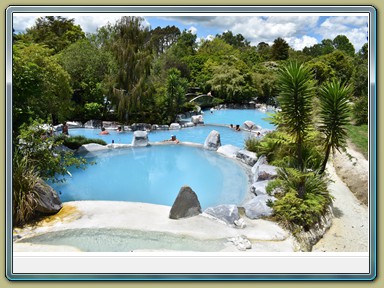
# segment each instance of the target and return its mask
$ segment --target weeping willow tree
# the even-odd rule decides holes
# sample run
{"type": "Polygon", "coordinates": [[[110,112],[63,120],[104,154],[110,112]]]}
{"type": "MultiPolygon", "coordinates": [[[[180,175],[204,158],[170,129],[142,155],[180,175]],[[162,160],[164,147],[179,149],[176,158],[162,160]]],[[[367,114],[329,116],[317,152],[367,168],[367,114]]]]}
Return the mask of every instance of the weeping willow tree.
{"type": "Polygon", "coordinates": [[[153,88],[149,80],[150,71],[152,60],[152,51],[150,41],[150,33],[149,28],[143,25],[143,18],[139,17],[123,16],[111,29],[112,36],[109,45],[117,63],[117,71],[116,88],[115,99],[117,106],[118,117],[122,120],[127,120],[128,115],[134,115],[146,108],[152,94],[153,88]]]}

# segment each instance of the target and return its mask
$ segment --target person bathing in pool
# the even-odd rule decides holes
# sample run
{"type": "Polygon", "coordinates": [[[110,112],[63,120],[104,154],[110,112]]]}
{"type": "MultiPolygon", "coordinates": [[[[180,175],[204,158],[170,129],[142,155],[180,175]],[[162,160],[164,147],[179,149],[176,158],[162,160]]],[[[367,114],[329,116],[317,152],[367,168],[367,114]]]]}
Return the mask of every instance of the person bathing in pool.
{"type": "Polygon", "coordinates": [[[162,141],[165,142],[170,142],[179,143],[179,141],[176,137],[175,135],[171,135],[171,138],[167,140],[162,141]]]}

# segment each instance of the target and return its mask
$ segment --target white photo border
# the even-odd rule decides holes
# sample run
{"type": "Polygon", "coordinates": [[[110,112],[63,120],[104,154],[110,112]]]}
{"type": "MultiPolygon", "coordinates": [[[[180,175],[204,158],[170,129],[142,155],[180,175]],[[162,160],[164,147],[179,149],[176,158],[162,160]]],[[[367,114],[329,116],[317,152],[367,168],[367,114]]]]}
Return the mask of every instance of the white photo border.
{"type": "Polygon", "coordinates": [[[376,179],[377,135],[377,71],[377,22],[376,9],[372,6],[302,6],[298,5],[286,6],[167,6],[9,6],[6,13],[6,180],[6,275],[9,280],[152,280],[228,280],[264,280],[372,280],[376,278],[377,264],[377,185],[376,179]],[[283,14],[287,13],[332,15],[330,14],[361,13],[369,15],[368,39],[369,47],[369,185],[370,240],[368,253],[298,253],[294,255],[285,253],[261,253],[257,255],[231,254],[231,256],[214,253],[208,254],[157,255],[156,253],[143,255],[100,253],[17,253],[13,253],[12,220],[12,75],[12,41],[13,13],[63,14],[68,13],[124,13],[128,15],[135,13],[146,15],[157,13],[186,14],[200,13],[207,15],[213,13],[242,15],[255,13],[270,13],[283,14]],[[214,269],[214,265],[226,260],[232,261],[237,258],[234,265],[248,264],[248,268],[240,266],[241,269],[214,269]],[[190,263],[196,268],[189,271],[179,268],[190,263]],[[290,268],[297,264],[304,270],[298,271],[290,268]],[[128,267],[127,269],[117,269],[116,264],[128,267]],[[308,269],[310,265],[321,266],[314,269],[308,269]],[[98,269],[100,264],[108,269],[98,269]],[[151,267],[150,262],[156,263],[156,267],[151,267]],[[339,269],[346,265],[348,269],[339,269]],[[95,266],[90,270],[85,267],[95,266]],[[69,271],[64,267],[72,267],[69,271]],[[277,263],[283,263],[283,268],[277,263]],[[250,270],[249,265],[255,265],[250,270]],[[337,269],[334,273],[330,269],[337,269]]]}

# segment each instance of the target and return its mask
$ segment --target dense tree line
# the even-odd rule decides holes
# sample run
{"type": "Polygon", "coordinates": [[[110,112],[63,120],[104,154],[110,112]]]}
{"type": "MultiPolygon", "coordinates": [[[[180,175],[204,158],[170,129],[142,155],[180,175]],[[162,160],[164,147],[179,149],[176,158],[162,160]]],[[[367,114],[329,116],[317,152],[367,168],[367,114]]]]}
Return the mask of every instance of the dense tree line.
{"type": "Polygon", "coordinates": [[[185,97],[171,105],[173,97],[169,85],[181,86],[185,95],[189,87],[199,87],[202,94],[211,91],[213,96],[226,103],[244,103],[254,100],[270,104],[277,104],[277,91],[276,70],[287,61],[292,60],[307,64],[314,73],[317,87],[328,80],[336,78],[351,86],[354,92],[356,123],[367,123],[368,71],[367,43],[358,53],[345,35],[339,35],[333,39],[325,39],[320,43],[299,51],[293,50],[283,38],[279,37],[271,45],[262,41],[254,47],[242,34],[235,35],[230,31],[219,34],[212,40],[197,41],[196,36],[188,31],[180,31],[176,26],[158,27],[151,29],[143,25],[143,19],[139,17],[123,17],[114,23],[99,28],[96,33],[86,35],[79,26],[74,24],[74,20],[61,17],[50,16],[37,19],[35,25],[22,34],[14,35],[13,56],[13,102],[14,122],[15,128],[36,117],[55,124],[67,119],[78,120],[84,122],[92,118],[111,119],[129,123],[140,121],[169,123],[187,106],[185,97]],[[176,74],[178,83],[174,84],[176,74]]]}

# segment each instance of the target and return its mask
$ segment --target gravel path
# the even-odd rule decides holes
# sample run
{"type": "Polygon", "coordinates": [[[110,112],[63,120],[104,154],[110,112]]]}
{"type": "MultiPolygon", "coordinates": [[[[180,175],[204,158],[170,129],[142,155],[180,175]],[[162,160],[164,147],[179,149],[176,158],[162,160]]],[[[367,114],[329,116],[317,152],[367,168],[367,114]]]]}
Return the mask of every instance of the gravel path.
{"type": "MultiPolygon", "coordinates": [[[[336,173],[335,167],[330,164],[328,168],[331,178],[334,182],[330,184],[330,190],[335,199],[333,205],[334,216],[332,225],[324,236],[312,249],[313,252],[368,252],[369,230],[369,211],[367,206],[361,203],[336,173]]],[[[348,152],[357,158],[358,165],[354,165],[351,169],[360,170],[361,174],[368,175],[368,162],[363,156],[356,152],[349,149],[348,152]]],[[[345,166],[351,165],[346,162],[345,166]]],[[[345,178],[345,174],[341,177],[345,178]]],[[[343,181],[348,181],[348,178],[343,181]]],[[[365,183],[360,184],[365,185],[365,183]]]]}

